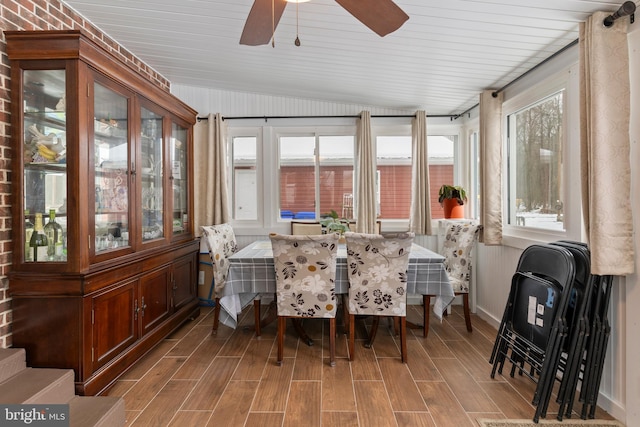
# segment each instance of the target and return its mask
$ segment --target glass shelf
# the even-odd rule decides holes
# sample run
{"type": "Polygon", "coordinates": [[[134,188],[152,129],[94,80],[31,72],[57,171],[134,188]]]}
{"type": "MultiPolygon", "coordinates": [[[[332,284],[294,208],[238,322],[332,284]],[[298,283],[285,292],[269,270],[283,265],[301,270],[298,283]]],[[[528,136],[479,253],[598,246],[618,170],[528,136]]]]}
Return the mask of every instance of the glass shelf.
{"type": "Polygon", "coordinates": [[[122,236],[128,236],[130,221],[130,172],[129,167],[131,163],[128,136],[128,119],[129,99],[99,82],[94,82],[94,109],[93,134],[94,174],[95,194],[94,198],[95,248],[96,255],[108,251],[119,249],[129,244],[129,239],[122,236]]]}
{"type": "Polygon", "coordinates": [[[67,188],[66,143],[66,106],[64,101],[66,97],[66,73],[62,68],[52,70],[24,70],[23,75],[24,82],[23,97],[24,101],[23,116],[23,177],[24,187],[22,208],[25,224],[23,235],[24,249],[23,262],[67,262],[66,236],[67,228],[66,208],[67,188]],[[48,247],[38,257],[34,256],[37,248],[32,241],[36,215],[42,217],[41,224],[43,233],[52,210],[54,215],[53,221],[61,226],[61,231],[57,231],[47,239],[48,247]],[[56,250],[55,243],[61,232],[64,246],[56,250]]]}

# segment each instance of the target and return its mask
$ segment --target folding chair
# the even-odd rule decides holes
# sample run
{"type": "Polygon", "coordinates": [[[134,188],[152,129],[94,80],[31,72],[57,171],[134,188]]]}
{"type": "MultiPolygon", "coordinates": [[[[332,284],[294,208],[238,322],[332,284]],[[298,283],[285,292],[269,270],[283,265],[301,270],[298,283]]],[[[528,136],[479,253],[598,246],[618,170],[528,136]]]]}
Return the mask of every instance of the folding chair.
{"type": "Polygon", "coordinates": [[[532,245],[523,251],[514,275],[509,295],[490,361],[493,365],[491,378],[495,377],[496,369],[501,374],[505,360],[509,359],[513,365],[511,372],[512,377],[517,367],[537,384],[532,403],[537,406],[533,419],[536,423],[547,406],[551,388],[554,382],[560,355],[567,330],[566,314],[575,277],[575,261],[571,252],[559,246],[549,245],[532,245]],[[525,364],[530,367],[530,372],[525,371],[525,364]]]}
{"type": "Polygon", "coordinates": [[[586,358],[580,396],[580,400],[583,404],[581,415],[581,419],[594,418],[596,409],[598,396],[608,341],[611,329],[608,317],[608,313],[613,277],[609,275],[603,276],[596,276],[594,295],[594,299],[590,307],[591,313],[591,329],[592,333],[587,346],[586,358]]]}
{"type": "MultiPolygon", "coordinates": [[[[586,245],[578,242],[560,241],[551,243],[565,248],[571,252],[574,258],[576,269],[575,279],[569,299],[566,313],[567,329],[567,335],[559,361],[558,370],[562,375],[557,378],[560,382],[557,401],[560,405],[557,417],[559,421],[562,421],[564,409],[567,408],[567,416],[570,416],[572,404],[583,363],[585,347],[590,332],[588,316],[588,310],[593,290],[594,277],[590,272],[590,253],[586,245]]],[[[542,410],[542,417],[546,416],[546,405],[542,410]]]]}
{"type": "MultiPolygon", "coordinates": [[[[568,378],[568,388],[573,387],[573,392],[569,389],[565,391],[565,396],[559,395],[559,401],[562,396],[567,409],[563,413],[568,417],[571,417],[577,383],[581,378],[582,384],[579,399],[583,404],[581,415],[581,419],[594,418],[607,345],[611,327],[608,318],[608,313],[613,277],[609,276],[590,275],[590,286],[586,293],[584,312],[583,316],[587,331],[582,342],[578,341],[576,345],[576,352],[582,347],[580,365],[574,372],[575,378],[568,378]]],[[[560,241],[555,244],[566,244],[578,246],[588,252],[588,245],[582,242],[560,241]]],[[[563,410],[562,403],[558,415],[558,419],[562,418],[563,410]]]]}

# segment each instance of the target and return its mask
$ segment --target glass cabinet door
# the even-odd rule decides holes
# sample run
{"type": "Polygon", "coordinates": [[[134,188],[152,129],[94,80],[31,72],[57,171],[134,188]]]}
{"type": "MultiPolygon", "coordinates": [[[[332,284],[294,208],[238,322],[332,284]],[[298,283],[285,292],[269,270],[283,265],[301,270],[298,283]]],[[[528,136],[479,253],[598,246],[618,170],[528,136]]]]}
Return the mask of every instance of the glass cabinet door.
{"type": "Polygon", "coordinates": [[[141,183],[142,241],[144,242],[164,237],[163,198],[164,189],[163,180],[163,117],[143,107],[141,111],[141,156],[139,169],[141,176],[141,183]]]}
{"type": "Polygon", "coordinates": [[[57,70],[23,70],[23,77],[23,121],[23,133],[24,154],[22,159],[24,167],[23,211],[25,224],[23,230],[23,262],[67,262],[66,243],[67,220],[66,213],[67,183],[66,148],[66,132],[67,128],[65,106],[66,84],[65,69],[57,70]]]}
{"type": "Polygon", "coordinates": [[[97,254],[129,245],[129,217],[130,205],[129,170],[131,164],[128,140],[128,98],[97,82],[94,85],[94,145],[93,150],[95,174],[95,253],[97,254]]]}
{"type": "Polygon", "coordinates": [[[171,174],[170,179],[172,183],[173,191],[173,235],[178,235],[184,233],[188,233],[188,209],[189,205],[188,192],[189,187],[187,166],[188,156],[187,150],[188,148],[187,142],[188,133],[186,128],[175,123],[172,123],[172,133],[170,141],[170,154],[171,174]]]}

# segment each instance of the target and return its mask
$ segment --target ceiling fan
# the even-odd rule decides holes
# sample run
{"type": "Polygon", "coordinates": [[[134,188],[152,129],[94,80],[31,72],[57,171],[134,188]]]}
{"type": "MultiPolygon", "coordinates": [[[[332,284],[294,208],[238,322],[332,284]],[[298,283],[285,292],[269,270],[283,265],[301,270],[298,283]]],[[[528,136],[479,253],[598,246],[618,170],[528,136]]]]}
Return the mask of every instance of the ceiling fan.
{"type": "MultiPolygon", "coordinates": [[[[400,28],[410,17],[391,0],[335,0],[346,10],[370,29],[382,37],[400,28]]],[[[255,0],[246,21],[239,44],[254,46],[268,44],[272,37],[287,4],[288,0],[255,0]]]]}

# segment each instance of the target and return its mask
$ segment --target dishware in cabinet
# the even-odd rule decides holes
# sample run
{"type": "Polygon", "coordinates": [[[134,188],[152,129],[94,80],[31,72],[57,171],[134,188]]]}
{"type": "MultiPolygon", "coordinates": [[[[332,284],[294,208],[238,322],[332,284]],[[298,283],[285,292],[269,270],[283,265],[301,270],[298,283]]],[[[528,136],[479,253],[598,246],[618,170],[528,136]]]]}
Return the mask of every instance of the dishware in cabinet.
{"type": "Polygon", "coordinates": [[[188,140],[188,129],[184,126],[178,123],[172,123],[169,151],[170,155],[171,173],[170,177],[173,193],[172,208],[173,206],[172,229],[173,235],[182,235],[188,231],[189,227],[188,221],[190,214],[189,208],[190,204],[188,188],[191,184],[189,180],[188,168],[190,155],[188,140]]]}
{"type": "Polygon", "coordinates": [[[93,208],[94,215],[89,218],[93,239],[92,253],[98,259],[105,259],[115,255],[99,255],[129,247],[128,231],[132,224],[131,216],[132,185],[131,174],[133,161],[131,143],[129,139],[129,110],[134,95],[108,80],[93,73],[93,92],[92,125],[88,130],[93,136],[89,154],[93,167],[93,201],[89,203],[93,208]]]}
{"type": "Polygon", "coordinates": [[[67,174],[66,153],[66,139],[67,129],[65,105],[66,87],[66,69],[25,69],[20,76],[23,82],[22,99],[21,143],[17,151],[22,154],[22,168],[24,172],[21,176],[24,190],[18,204],[18,211],[25,214],[20,223],[25,225],[21,234],[22,238],[15,244],[16,248],[22,248],[17,257],[26,264],[36,262],[65,262],[67,257],[66,244],[64,250],[50,256],[46,248],[39,256],[32,229],[25,224],[30,223],[34,226],[36,215],[41,217],[40,226],[44,227],[46,221],[53,209],[57,224],[62,226],[65,242],[67,229],[66,206],[67,174]]]}
{"type": "Polygon", "coordinates": [[[165,203],[166,174],[164,173],[165,143],[164,116],[161,111],[154,109],[152,105],[142,103],[140,110],[139,136],[140,140],[138,156],[139,160],[138,172],[140,183],[139,221],[141,222],[141,231],[140,238],[145,246],[153,245],[165,238],[167,232],[165,225],[167,221],[165,217],[166,208],[165,203]]]}

